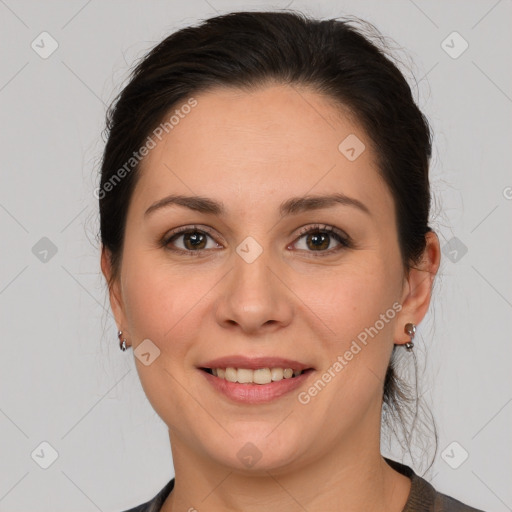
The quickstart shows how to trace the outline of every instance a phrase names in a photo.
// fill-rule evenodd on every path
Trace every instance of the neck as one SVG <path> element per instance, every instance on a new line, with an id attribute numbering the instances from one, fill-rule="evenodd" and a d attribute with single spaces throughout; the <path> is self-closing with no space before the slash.
<path id="1" fill-rule="evenodd" d="M 211 512 L 230 511 L 258 512 L 265 508 L 273 510 L 292 510 L 314 512 L 329 510 L 343 510 L 373 512 L 402 512 L 410 492 L 410 479 L 391 468 L 380 454 L 379 435 L 375 443 L 368 445 L 364 435 L 343 444 L 336 450 L 330 450 L 305 463 L 299 463 L 290 468 L 277 470 L 271 469 L 248 475 L 223 465 L 217 464 L 197 451 L 192 449 L 170 430 L 170 435 L 176 479 L 174 488 L 161 510 L 165 512 L 177 512 L 207 509 Z"/>

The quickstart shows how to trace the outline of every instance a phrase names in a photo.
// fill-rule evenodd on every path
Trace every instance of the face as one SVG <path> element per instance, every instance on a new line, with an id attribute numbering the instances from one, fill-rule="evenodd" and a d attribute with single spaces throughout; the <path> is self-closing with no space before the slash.
<path id="1" fill-rule="evenodd" d="M 383 381 L 394 342 L 406 342 L 402 327 L 407 321 L 419 322 L 418 312 L 403 304 L 410 288 L 404 276 L 397 236 L 393 198 L 377 170 L 375 153 L 365 132 L 327 98 L 309 90 L 281 85 L 270 85 L 251 92 L 220 88 L 194 96 L 198 104 L 146 155 L 129 208 L 119 278 L 110 294 L 115 317 L 135 351 L 149 352 L 145 362 L 135 359 L 141 382 L 151 404 L 170 429 L 171 442 L 205 461 L 243 471 L 295 468 L 339 451 L 358 453 L 378 446 Z M 228 383 L 221 373 L 224 368 L 261 369 L 257 373 L 228 370 L 230 380 L 283 378 L 267 384 Z M 160 202 L 172 195 L 209 199 L 201 201 Z M 289 379 L 279 368 L 303 369 L 303 373 Z M 221 367 L 220 375 L 211 375 L 201 368 Z M 340 200 L 311 201 L 311 197 L 335 196 Z M 252 470 L 249 457 L 260 458 Z"/>

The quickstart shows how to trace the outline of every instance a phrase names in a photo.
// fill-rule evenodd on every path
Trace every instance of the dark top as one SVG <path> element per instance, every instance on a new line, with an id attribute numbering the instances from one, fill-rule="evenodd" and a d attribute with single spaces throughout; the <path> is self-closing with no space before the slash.
<path id="1" fill-rule="evenodd" d="M 409 467 L 389 459 L 385 459 L 388 464 L 396 470 L 411 479 L 411 489 L 408 499 L 402 512 L 482 512 L 481 510 L 470 507 L 453 498 L 437 492 L 431 484 L 422 478 L 415 474 L 413 470 Z M 174 486 L 174 477 L 165 486 L 154 498 L 145 503 L 126 511 L 127 512 L 159 512 L 161 507 L 172 490 Z"/>

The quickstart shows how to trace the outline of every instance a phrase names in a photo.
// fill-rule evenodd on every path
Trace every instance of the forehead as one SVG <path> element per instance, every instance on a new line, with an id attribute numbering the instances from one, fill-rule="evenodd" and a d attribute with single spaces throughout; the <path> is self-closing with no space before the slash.
<path id="1" fill-rule="evenodd" d="M 337 192 L 352 196 L 381 210 L 392 208 L 392 199 L 378 172 L 374 151 L 366 134 L 358 123 L 329 99 L 308 89 L 285 85 L 272 85 L 249 91 L 229 88 L 218 88 L 194 95 L 197 105 L 174 119 L 178 121 L 162 138 L 143 160 L 140 179 L 133 198 L 142 207 L 166 194 L 179 193 L 213 196 L 236 209 L 258 206 L 279 204 L 288 197 Z M 181 108 L 179 103 L 173 107 L 173 112 Z"/>

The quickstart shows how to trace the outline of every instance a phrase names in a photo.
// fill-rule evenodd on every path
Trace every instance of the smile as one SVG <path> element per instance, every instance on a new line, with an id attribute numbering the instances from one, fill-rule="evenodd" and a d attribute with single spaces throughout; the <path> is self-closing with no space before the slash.
<path id="1" fill-rule="evenodd" d="M 234 383 L 249 384 L 255 384 L 262 385 L 280 381 L 284 379 L 288 379 L 296 377 L 302 374 L 302 370 L 294 370 L 291 368 L 281 368 L 277 367 L 273 368 L 262 368 L 253 370 L 251 369 L 227 367 L 229 368 L 201 368 L 206 372 L 221 379 Z"/>
<path id="2" fill-rule="evenodd" d="M 247 404 L 259 404 L 271 402 L 290 393 L 300 387 L 314 372 L 313 368 L 303 369 L 282 368 L 278 367 L 250 369 L 229 367 L 225 368 L 203 368 L 199 368 L 201 373 L 216 392 L 232 401 Z"/>

